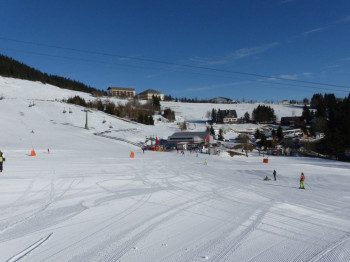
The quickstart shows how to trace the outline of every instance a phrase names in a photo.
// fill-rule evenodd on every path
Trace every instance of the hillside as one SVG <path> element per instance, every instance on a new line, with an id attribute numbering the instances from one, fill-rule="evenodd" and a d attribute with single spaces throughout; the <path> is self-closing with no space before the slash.
<path id="1" fill-rule="evenodd" d="M 107 93 L 104 91 L 98 90 L 82 83 L 78 81 L 73 80 L 63 77 L 55 75 L 50 75 L 42 72 L 25 64 L 6 56 L 0 54 L 0 76 L 9 77 L 20 79 L 33 81 L 37 81 L 49 84 L 54 85 L 61 88 L 95 94 L 98 95 L 104 95 Z"/>
<path id="2" fill-rule="evenodd" d="M 174 152 L 144 152 L 138 147 L 124 142 L 97 136 L 93 133 L 109 131 L 113 136 L 142 143 L 146 136 L 166 137 L 179 129 L 176 123 L 156 122 L 155 126 L 147 126 L 124 121 L 97 111 L 89 113 L 89 130 L 84 129 L 85 114 L 79 106 L 63 104 L 60 100 L 77 94 L 87 99 L 96 99 L 89 94 L 66 90 L 36 82 L 0 77 L 0 93 L 4 98 L 0 103 L 0 121 L 1 125 L 0 148 L 5 154 L 4 170 L 0 175 L 0 259 L 4 261 L 192 261 L 350 261 L 349 171 L 350 164 L 320 159 L 289 157 L 269 157 L 269 163 L 265 164 L 256 152 L 247 157 L 230 157 L 226 154 L 214 155 L 187 153 L 183 156 Z M 168 102 L 161 105 L 175 109 L 179 122 L 186 118 L 193 130 L 201 130 L 205 125 L 205 114 L 212 106 L 237 109 L 238 114 L 254 109 L 254 105 L 244 104 L 233 105 L 187 104 Z M 297 108 L 273 105 L 279 117 L 299 112 Z M 300 171 L 306 174 L 306 190 L 298 190 Z M 277 181 L 263 181 L 264 176 L 272 177 L 274 168 L 277 172 Z M 37 152 L 35 157 L 28 156 L 33 148 Z M 130 152 L 135 152 L 135 158 L 130 158 Z M 208 165 L 203 165 L 206 158 Z M 27 107 L 34 102 L 35 106 Z"/>
<path id="3" fill-rule="evenodd" d="M 165 102 L 161 102 L 162 108 L 170 108 L 176 112 L 176 120 L 174 123 L 158 122 L 159 117 L 155 116 L 156 128 L 149 127 L 142 125 L 129 124 L 97 111 L 89 115 L 89 124 L 92 133 L 108 131 L 108 128 L 111 124 L 116 130 L 123 129 L 136 128 L 137 132 L 130 133 L 126 132 L 121 133 L 113 132 L 111 133 L 124 138 L 139 143 L 145 141 L 146 136 L 157 136 L 160 138 L 166 138 L 174 132 L 179 131 L 178 123 L 185 121 L 189 122 L 188 127 L 190 131 L 202 131 L 206 129 L 206 123 L 208 120 L 206 116 L 207 112 L 214 108 L 219 109 L 236 109 L 238 117 L 242 117 L 247 110 L 251 115 L 253 110 L 258 104 L 222 104 Z M 83 98 L 87 101 L 94 101 L 96 98 L 87 93 L 62 89 L 52 85 L 29 81 L 3 77 L 0 77 L 0 96 L 6 97 L 3 101 L 4 105 L 13 100 L 17 100 L 18 104 L 22 104 L 21 112 L 31 112 L 28 107 L 31 103 L 35 102 L 37 106 L 32 109 L 36 109 L 41 105 L 50 107 L 49 111 L 54 114 L 45 118 L 50 118 L 56 122 L 68 122 L 69 125 L 84 127 L 85 119 L 85 112 L 81 111 L 83 108 L 70 104 L 61 103 L 60 101 L 77 95 Z M 272 104 L 270 105 L 275 111 L 278 119 L 284 116 L 301 115 L 302 107 L 287 106 L 279 104 Z M 227 138 L 236 137 L 235 130 L 244 130 L 248 128 L 255 128 L 258 126 L 249 124 L 244 125 L 238 124 L 233 124 L 229 125 L 217 125 L 227 130 Z M 108 97 L 100 99 L 110 100 L 116 104 L 126 102 L 126 100 Z M 69 107 L 75 112 L 71 115 L 62 113 L 65 108 L 67 112 Z M 31 127 L 29 131 L 36 128 Z"/>

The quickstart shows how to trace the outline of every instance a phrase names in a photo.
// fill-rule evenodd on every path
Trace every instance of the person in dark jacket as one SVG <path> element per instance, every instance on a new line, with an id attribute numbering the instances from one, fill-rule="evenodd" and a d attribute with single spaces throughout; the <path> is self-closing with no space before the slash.
<path id="1" fill-rule="evenodd" d="M 276 173 L 277 175 L 276 170 L 273 171 L 274 181 L 276 181 Z"/>
<path id="2" fill-rule="evenodd" d="M 0 149 L 0 172 L 4 171 L 3 170 L 3 163 L 5 160 L 5 158 L 2 151 Z"/>

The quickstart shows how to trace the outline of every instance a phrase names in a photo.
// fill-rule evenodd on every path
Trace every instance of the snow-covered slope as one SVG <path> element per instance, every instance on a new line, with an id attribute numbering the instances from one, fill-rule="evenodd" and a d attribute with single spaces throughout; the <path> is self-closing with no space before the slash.
<path id="1" fill-rule="evenodd" d="M 167 136 L 178 129 L 175 124 L 158 123 L 153 127 L 126 122 L 95 111 L 89 114 L 89 130 L 84 130 L 85 114 L 80 107 L 54 101 L 73 96 L 76 92 L 50 87 L 37 83 L 0 77 L 0 94 L 6 98 L 0 101 L 0 148 L 5 154 L 4 172 L 0 174 L 0 261 L 275 261 L 350 261 L 350 213 L 349 207 L 350 165 L 346 163 L 307 158 L 269 157 L 269 164 L 264 164 L 261 156 L 253 154 L 248 157 L 230 157 L 224 153 L 219 156 L 187 153 L 183 156 L 176 153 L 147 152 L 143 154 L 140 148 L 123 142 L 95 136 L 96 132 L 110 131 L 117 137 L 140 142 L 150 135 Z M 211 105 L 168 103 L 183 117 L 193 122 L 194 128 L 202 128 L 206 112 L 212 109 Z M 289 116 L 294 109 L 276 105 L 276 113 Z M 298 190 L 300 171 L 306 174 L 306 190 Z M 271 176 L 273 169 L 277 169 L 277 181 L 262 181 L 265 176 Z M 249 105 L 237 105 L 237 113 L 254 109 Z M 34 148 L 38 156 L 30 157 L 29 153 Z M 85 94 L 79 94 L 87 99 L 94 99 Z M 33 100 L 36 106 L 27 107 Z M 136 158 L 129 158 L 132 150 Z M 203 165 L 206 158 L 209 165 Z"/>
<path id="2" fill-rule="evenodd" d="M 168 107 L 175 111 L 176 115 L 183 116 L 185 121 L 195 121 L 199 122 L 208 120 L 206 116 L 208 111 L 211 113 L 212 109 L 222 109 L 220 110 L 232 109 L 236 110 L 238 118 L 242 118 L 247 111 L 252 116 L 252 111 L 260 104 L 265 104 L 263 103 L 256 103 L 224 104 L 217 104 L 203 103 L 205 104 L 197 103 L 188 103 L 166 102 L 162 102 L 162 107 Z M 278 104 L 266 104 L 274 109 L 277 118 L 279 121 L 281 117 L 290 116 L 301 116 L 302 110 L 301 106 L 286 105 Z"/>

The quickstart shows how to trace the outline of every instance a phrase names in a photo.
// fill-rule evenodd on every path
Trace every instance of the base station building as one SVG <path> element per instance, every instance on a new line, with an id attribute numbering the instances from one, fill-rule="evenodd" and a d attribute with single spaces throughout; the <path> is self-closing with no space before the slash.
<path id="1" fill-rule="evenodd" d="M 183 148 L 187 149 L 194 148 L 200 148 L 207 145 L 211 144 L 213 141 L 213 137 L 211 136 L 209 131 L 204 131 L 206 132 L 177 132 L 172 135 L 168 137 L 168 144 L 170 144 L 177 148 L 181 149 Z"/>

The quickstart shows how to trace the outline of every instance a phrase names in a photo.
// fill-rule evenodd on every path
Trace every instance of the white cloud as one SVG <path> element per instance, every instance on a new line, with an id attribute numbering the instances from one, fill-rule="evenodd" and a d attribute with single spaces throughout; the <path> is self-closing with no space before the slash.
<path id="1" fill-rule="evenodd" d="M 305 77 L 312 77 L 312 73 L 308 72 L 304 72 L 302 75 Z"/>
<path id="2" fill-rule="evenodd" d="M 284 79 L 293 80 L 297 80 L 301 78 L 311 78 L 313 74 L 309 72 L 303 72 L 305 73 L 297 74 L 282 74 L 277 77 L 272 77 L 268 78 L 268 80 L 273 81 L 277 81 L 281 79 L 281 78 Z"/>
<path id="3" fill-rule="evenodd" d="M 210 58 L 200 57 L 197 56 L 197 57 L 190 58 L 190 61 L 202 66 L 212 66 L 226 64 L 230 62 L 224 58 L 214 57 Z"/>
<path id="4" fill-rule="evenodd" d="M 298 75 L 296 74 L 288 75 L 290 74 L 283 74 L 278 77 L 280 78 L 292 80 L 297 80 L 298 79 Z"/>
<path id="5" fill-rule="evenodd" d="M 228 55 L 228 57 L 234 60 L 238 60 L 239 59 L 248 57 L 261 53 L 265 52 L 270 49 L 280 44 L 278 42 L 274 42 L 265 45 L 259 46 L 254 47 L 244 48 L 239 49 Z"/>
<path id="6" fill-rule="evenodd" d="M 195 57 L 188 59 L 192 62 L 194 62 L 202 66 L 209 66 L 226 64 L 231 63 L 237 60 L 250 57 L 259 54 L 263 53 L 274 47 L 278 46 L 281 43 L 277 42 L 273 42 L 268 44 L 259 46 L 250 47 L 238 49 L 222 57 L 217 57 L 219 56 L 208 58 L 210 57 Z"/>
<path id="7" fill-rule="evenodd" d="M 255 81 L 241 81 L 239 82 L 233 82 L 218 84 L 213 84 L 209 86 L 205 86 L 194 88 L 188 88 L 183 91 L 187 92 L 192 92 L 203 91 L 215 89 L 223 89 L 232 87 L 236 86 L 240 86 L 254 82 Z M 181 92 L 183 92 L 182 90 Z"/>
<path id="8" fill-rule="evenodd" d="M 323 69 L 332 69 L 342 67 L 338 64 L 333 64 L 335 65 L 324 66 Z"/>
<path id="9" fill-rule="evenodd" d="M 302 34 L 305 36 L 307 36 L 311 34 L 323 31 L 329 28 L 331 26 L 323 26 L 325 27 L 320 27 L 307 31 Z"/>
<path id="10" fill-rule="evenodd" d="M 311 34 L 321 32 L 335 26 L 339 24 L 350 22 L 350 16 L 345 16 L 347 17 L 344 17 L 335 21 L 331 22 L 324 26 L 319 27 L 311 30 L 306 31 L 303 33 L 302 34 L 303 36 L 307 36 Z"/>

